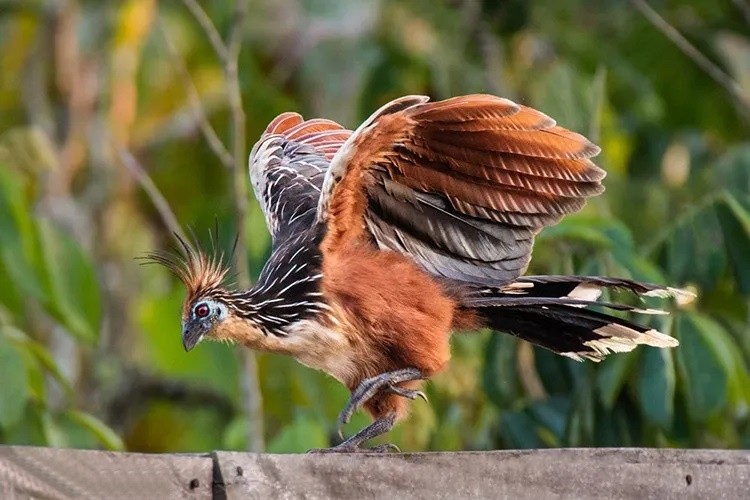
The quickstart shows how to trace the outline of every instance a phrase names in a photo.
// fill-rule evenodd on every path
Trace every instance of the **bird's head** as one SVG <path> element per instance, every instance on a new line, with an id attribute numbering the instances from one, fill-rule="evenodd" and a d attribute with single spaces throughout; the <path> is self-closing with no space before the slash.
<path id="1" fill-rule="evenodd" d="M 149 253 L 143 258 L 148 262 L 158 263 L 165 266 L 182 281 L 186 288 L 186 297 L 183 304 L 182 319 L 182 344 L 188 352 L 204 339 L 227 341 L 235 341 L 241 323 L 245 323 L 238 314 L 238 308 L 230 306 L 235 299 L 232 293 L 226 287 L 225 281 L 229 272 L 229 267 L 225 262 L 223 253 L 214 251 L 210 256 L 200 249 L 189 244 L 185 239 L 178 236 L 182 251 L 172 253 L 158 252 Z M 246 324 L 243 330 L 247 333 Z"/>
<path id="2" fill-rule="evenodd" d="M 229 316 L 229 309 L 226 303 L 220 299 L 208 297 L 200 297 L 193 300 L 186 300 L 184 307 L 182 322 L 182 342 L 186 351 L 190 351 L 193 348 L 205 337 L 218 337 L 217 333 L 221 331 L 224 322 L 228 320 Z"/>

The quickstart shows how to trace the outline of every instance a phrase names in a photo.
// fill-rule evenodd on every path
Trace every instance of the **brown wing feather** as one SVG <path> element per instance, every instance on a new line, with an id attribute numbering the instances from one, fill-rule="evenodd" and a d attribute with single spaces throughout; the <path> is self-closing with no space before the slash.
<path id="1" fill-rule="evenodd" d="M 293 112 L 286 112 L 281 114 L 271 121 L 265 130 L 264 135 L 269 134 L 282 134 L 291 128 L 303 122 L 303 118 L 300 114 Z"/>
<path id="2" fill-rule="evenodd" d="M 318 208 L 318 220 L 328 224 L 323 249 L 333 251 L 349 242 L 374 238 L 379 245 L 411 255 L 432 273 L 453 279 L 492 284 L 508 282 L 521 274 L 528 263 L 534 233 L 583 207 L 586 198 L 600 193 L 603 189 L 600 183 L 605 174 L 589 159 L 599 153 L 599 148 L 580 135 L 560 127 L 543 113 L 502 98 L 486 95 L 472 95 L 431 103 L 418 96 L 406 97 L 388 104 L 375 113 L 347 140 L 334 157 L 325 181 Z M 497 251 L 493 253 L 490 244 L 497 243 Z M 514 246 L 503 235 L 513 238 Z"/>

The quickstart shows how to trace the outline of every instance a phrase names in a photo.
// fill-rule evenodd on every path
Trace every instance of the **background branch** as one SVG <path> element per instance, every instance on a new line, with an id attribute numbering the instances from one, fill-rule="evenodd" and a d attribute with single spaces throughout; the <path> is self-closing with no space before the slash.
<path id="1" fill-rule="evenodd" d="M 217 55 L 223 63 L 227 60 L 227 48 L 214 24 L 200 5 L 196 0 L 182 0 L 186 7 L 191 13 L 203 30 Z"/>
<path id="2" fill-rule="evenodd" d="M 134 156 L 123 147 L 117 144 L 113 144 L 123 165 L 129 170 L 151 200 L 165 225 L 173 235 L 177 235 L 185 241 L 191 241 L 182 229 L 168 202 L 145 170 Z"/>
<path id="3" fill-rule="evenodd" d="M 746 95 L 741 86 L 717 65 L 710 60 L 693 45 L 675 28 L 671 25 L 661 16 L 644 0 L 630 0 L 631 4 L 654 26 L 676 45 L 682 52 L 721 86 L 740 104 L 750 110 L 750 97 Z"/>
<path id="4" fill-rule="evenodd" d="M 204 107 L 201 102 L 199 94 L 191 78 L 184 60 L 180 55 L 172 41 L 160 16 L 158 22 L 160 30 L 164 38 L 170 58 L 181 79 L 192 110 L 198 123 L 199 127 L 211 149 L 225 167 L 231 168 L 233 164 L 233 158 L 209 121 Z"/>

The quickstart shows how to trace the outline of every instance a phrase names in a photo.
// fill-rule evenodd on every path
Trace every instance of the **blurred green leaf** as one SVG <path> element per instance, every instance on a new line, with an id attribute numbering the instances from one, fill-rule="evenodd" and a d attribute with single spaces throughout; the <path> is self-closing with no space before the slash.
<path id="1" fill-rule="evenodd" d="M 125 450 L 125 446 L 121 438 L 107 425 L 97 418 L 90 414 L 75 410 L 70 410 L 65 412 L 65 416 L 69 418 L 88 431 L 107 449 L 113 451 L 121 451 Z"/>
<path id="2" fill-rule="evenodd" d="M 508 408 L 518 398 L 520 393 L 518 383 L 516 356 L 518 345 L 518 338 L 505 334 L 494 334 L 489 336 L 485 351 L 485 361 L 483 366 L 482 381 L 485 392 L 491 401 L 500 408 Z"/>
<path id="3" fill-rule="evenodd" d="M 545 400 L 535 402 L 528 407 L 528 414 L 544 428 L 548 431 L 548 437 L 544 441 L 547 446 L 561 446 L 565 439 L 564 435 L 570 409 L 570 398 L 561 396 L 554 396 Z M 550 442 L 549 437 L 555 438 Z"/>
<path id="4" fill-rule="evenodd" d="M 608 250 L 613 248 L 613 243 L 625 245 L 625 249 L 632 248 L 632 240 L 626 227 L 617 221 L 594 216 L 575 214 L 560 221 L 557 225 L 547 228 L 538 235 L 537 241 L 542 243 L 548 240 L 565 240 L 587 244 L 597 249 Z"/>
<path id="5" fill-rule="evenodd" d="M 28 398 L 28 384 L 26 368 L 23 363 L 22 356 L 17 347 L 12 344 L 5 336 L 0 335 L 0 382 L 0 427 L 6 428 L 12 426 L 22 417 Z"/>
<path id="6" fill-rule="evenodd" d="M 328 446 L 328 440 L 325 432 L 318 422 L 310 418 L 302 416 L 297 416 L 291 424 L 284 427 L 282 431 L 268 444 L 268 451 L 272 453 L 300 453 L 315 448 L 322 448 Z"/>
<path id="7" fill-rule="evenodd" d="M 49 312 L 59 319 L 72 334 L 87 342 L 93 342 L 98 338 L 101 318 L 101 302 L 96 274 L 90 259 L 71 237 L 56 229 L 45 221 L 39 221 L 38 230 L 47 288 L 50 296 Z"/>
<path id="8" fill-rule="evenodd" d="M 727 151 L 716 163 L 714 167 L 717 177 L 719 188 L 729 191 L 746 210 L 750 210 L 750 144 L 743 143 Z"/>
<path id="9" fill-rule="evenodd" d="M 0 164 L 10 165 L 21 171 L 31 175 L 38 175 L 45 170 L 51 170 L 58 166 L 57 152 L 53 143 L 40 127 L 33 126 L 19 126 L 11 129 L 0 135 Z"/>
<path id="10" fill-rule="evenodd" d="M 543 448 L 544 444 L 538 431 L 540 426 L 524 411 L 513 411 L 502 413 L 499 425 L 501 434 L 505 444 L 509 448 L 524 449 L 539 448 Z"/>
<path id="11" fill-rule="evenodd" d="M 248 433 L 248 427 L 245 415 L 239 415 L 230 421 L 230 422 L 226 427 L 222 439 L 222 444 L 221 448 L 225 450 L 234 450 L 243 451 L 247 449 Z"/>
<path id="12" fill-rule="evenodd" d="M 580 362 L 565 358 L 565 362 L 573 379 L 573 391 L 571 395 L 571 407 L 568 420 L 566 421 L 565 446 L 589 446 L 593 444 L 595 421 L 594 416 L 595 410 L 594 385 L 595 381 L 593 377 L 594 367 L 589 363 Z"/>
<path id="13" fill-rule="evenodd" d="M 640 358 L 638 372 L 637 384 L 640 407 L 645 418 L 663 430 L 668 430 L 672 424 L 674 412 L 674 399 L 676 376 L 671 349 L 644 348 Z"/>
<path id="14" fill-rule="evenodd" d="M 62 448 L 69 447 L 70 443 L 67 435 L 51 413 L 47 410 L 42 410 L 40 417 L 41 425 L 43 434 L 44 434 L 47 446 L 58 448 Z"/>
<path id="15" fill-rule="evenodd" d="M 721 352 L 722 346 L 717 344 L 717 340 L 713 333 L 715 329 L 713 325 L 697 314 L 687 314 L 678 318 L 676 322 L 676 336 L 680 342 L 677 352 L 677 358 L 684 383 L 691 416 L 699 421 L 705 420 L 713 414 L 726 406 L 729 378 L 728 367 L 723 365 Z"/>
<path id="16" fill-rule="evenodd" d="M 42 344 L 32 339 L 18 328 L 6 325 L 0 329 L 3 335 L 14 342 L 21 348 L 27 350 L 33 357 L 61 386 L 68 394 L 73 394 L 73 388 L 69 381 L 62 372 L 60 368 L 46 347 Z"/>
<path id="17" fill-rule="evenodd" d="M 640 351 L 629 352 L 607 357 L 601 364 L 597 372 L 596 386 L 603 406 L 608 409 L 612 409 L 638 358 Z"/>
<path id="18" fill-rule="evenodd" d="M 715 288 L 725 269 L 727 260 L 723 242 L 722 232 L 716 213 L 715 204 L 711 203 L 694 210 L 689 216 L 681 218 L 664 234 L 665 238 L 664 244 L 665 250 L 662 260 L 667 273 L 675 283 L 693 282 L 700 286 L 702 290 L 711 290 Z"/>
<path id="19" fill-rule="evenodd" d="M 735 278 L 741 292 L 746 295 L 750 295 L 750 213 L 739 204 L 734 197 L 727 193 L 717 205 L 717 213 L 723 232 L 724 240 L 730 259 Z"/>
<path id="20" fill-rule="evenodd" d="M 599 102 L 591 99 L 592 84 L 589 78 L 576 71 L 568 64 L 563 62 L 554 65 L 549 72 L 535 82 L 535 101 L 540 110 L 551 116 L 554 116 L 559 123 L 567 128 L 584 133 L 590 131 L 590 125 L 598 110 L 597 106 Z"/>
<path id="21" fill-rule="evenodd" d="M 566 363 L 567 359 L 546 349 L 534 346 L 534 353 L 535 367 L 541 379 L 545 389 L 549 394 L 569 393 L 574 384 L 572 380 Z"/>
<path id="22" fill-rule="evenodd" d="M 0 165 L 0 242 L 0 259 L 2 270 L 1 274 L 7 274 L 13 285 L 23 292 L 37 299 L 44 300 L 45 293 L 38 279 L 38 273 L 35 263 L 35 257 L 38 252 L 35 235 L 35 225 L 30 213 L 29 207 L 23 195 L 24 191 L 22 183 L 19 176 L 6 167 Z M 0 300 L 4 297 L 14 298 L 15 294 L 12 290 L 0 290 Z"/>

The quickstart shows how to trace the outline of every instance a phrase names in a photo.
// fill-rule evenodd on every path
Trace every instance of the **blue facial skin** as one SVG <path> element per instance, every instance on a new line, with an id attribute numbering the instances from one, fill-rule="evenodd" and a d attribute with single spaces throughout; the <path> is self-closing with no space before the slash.
<path id="1" fill-rule="evenodd" d="M 190 351 L 208 334 L 212 331 L 215 326 L 222 318 L 225 313 L 225 307 L 217 302 L 210 300 L 202 299 L 196 301 L 190 310 L 189 318 L 183 322 L 182 329 L 182 340 L 185 351 Z"/>

